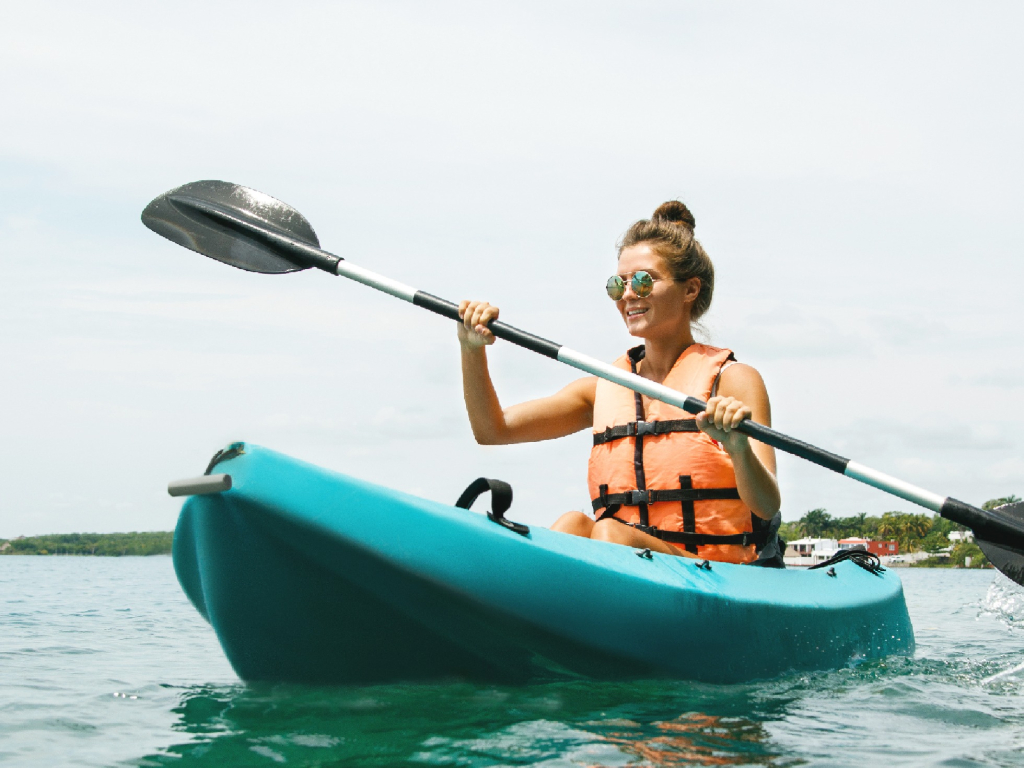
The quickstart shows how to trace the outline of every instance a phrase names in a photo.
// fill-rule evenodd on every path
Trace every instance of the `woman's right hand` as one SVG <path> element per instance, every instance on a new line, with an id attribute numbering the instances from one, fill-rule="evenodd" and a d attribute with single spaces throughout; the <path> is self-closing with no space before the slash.
<path id="1" fill-rule="evenodd" d="M 463 322 L 458 325 L 458 338 L 463 349 L 471 349 L 480 348 L 494 343 L 495 337 L 487 326 L 492 321 L 498 318 L 499 309 L 485 302 L 463 300 L 459 306 L 459 314 Z"/>

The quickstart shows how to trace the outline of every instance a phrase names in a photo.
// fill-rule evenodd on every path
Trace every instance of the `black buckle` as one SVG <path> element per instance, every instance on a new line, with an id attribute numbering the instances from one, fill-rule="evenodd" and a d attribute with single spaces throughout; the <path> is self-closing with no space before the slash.
<path id="1" fill-rule="evenodd" d="M 640 436 L 649 435 L 656 435 L 656 426 L 657 422 L 641 421 L 635 423 L 636 425 L 636 435 Z"/>
<path id="2" fill-rule="evenodd" d="M 626 498 L 625 505 L 630 506 L 638 506 L 641 504 L 652 504 L 652 502 L 649 489 L 645 491 L 637 490 L 625 491 Z"/>

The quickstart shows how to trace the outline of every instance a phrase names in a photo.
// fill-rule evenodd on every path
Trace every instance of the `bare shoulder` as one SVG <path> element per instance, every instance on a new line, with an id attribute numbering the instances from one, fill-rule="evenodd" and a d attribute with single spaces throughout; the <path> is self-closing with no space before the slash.
<path id="1" fill-rule="evenodd" d="M 720 387 L 721 394 L 736 397 L 739 395 L 728 390 L 736 389 L 746 391 L 754 391 L 758 390 L 766 392 L 766 388 L 763 379 L 758 371 L 752 366 L 742 363 L 734 363 L 725 368 L 721 374 Z"/>
<path id="2" fill-rule="evenodd" d="M 770 425 L 770 406 L 767 390 L 763 379 L 758 371 L 751 366 L 741 363 L 736 363 L 727 367 L 722 373 L 718 393 L 723 396 L 732 397 L 745 403 L 753 409 L 755 421 Z"/>

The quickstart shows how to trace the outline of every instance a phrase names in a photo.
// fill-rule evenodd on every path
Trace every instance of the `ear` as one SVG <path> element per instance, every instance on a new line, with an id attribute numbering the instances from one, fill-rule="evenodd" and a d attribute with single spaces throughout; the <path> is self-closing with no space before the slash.
<path id="1" fill-rule="evenodd" d="M 687 303 L 693 303 L 699 295 L 702 284 L 700 277 L 692 277 L 683 282 L 684 292 L 684 301 Z"/>

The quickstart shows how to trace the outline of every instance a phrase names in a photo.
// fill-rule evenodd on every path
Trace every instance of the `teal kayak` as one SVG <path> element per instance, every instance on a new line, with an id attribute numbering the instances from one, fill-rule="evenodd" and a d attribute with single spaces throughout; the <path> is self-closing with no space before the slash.
<path id="1" fill-rule="evenodd" d="M 848 560 L 829 570 L 780 570 L 663 556 L 532 527 L 525 536 L 494 523 L 486 515 L 409 495 L 317 467 L 248 443 L 238 455 L 218 463 L 214 471 L 229 476 L 228 489 L 187 498 L 174 536 L 173 561 L 182 589 L 215 631 L 229 661 L 242 680 L 345 684 L 454 678 L 513 683 L 568 677 L 610 679 L 659 677 L 729 683 L 768 678 L 788 671 L 833 669 L 862 660 L 913 652 L 914 638 L 899 579 L 890 571 L 874 573 Z"/>

